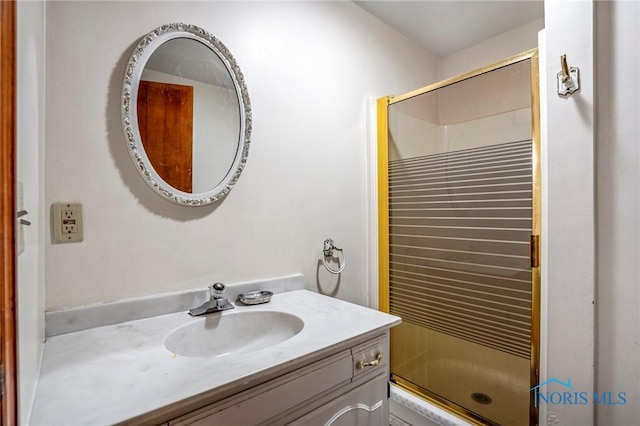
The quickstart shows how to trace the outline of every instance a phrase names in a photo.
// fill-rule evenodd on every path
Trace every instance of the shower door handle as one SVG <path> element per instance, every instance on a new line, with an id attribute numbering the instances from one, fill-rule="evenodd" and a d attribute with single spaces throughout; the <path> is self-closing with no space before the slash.
<path id="1" fill-rule="evenodd" d="M 361 361 L 357 361 L 356 368 L 360 370 L 365 368 L 366 367 L 375 366 L 379 365 L 382 359 L 382 354 L 378 353 L 373 361 L 365 362 Z"/>

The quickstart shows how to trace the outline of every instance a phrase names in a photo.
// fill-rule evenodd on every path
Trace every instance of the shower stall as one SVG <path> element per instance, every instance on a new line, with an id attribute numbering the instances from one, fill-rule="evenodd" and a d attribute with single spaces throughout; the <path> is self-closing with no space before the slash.
<path id="1" fill-rule="evenodd" d="M 403 323 L 391 331 L 391 380 L 397 385 L 474 423 L 506 425 L 537 424 L 537 413 L 530 390 L 538 384 L 539 288 L 540 179 L 539 174 L 539 107 L 537 51 L 533 50 L 468 73 L 398 96 L 378 99 L 379 253 L 380 309 L 402 317 Z"/>

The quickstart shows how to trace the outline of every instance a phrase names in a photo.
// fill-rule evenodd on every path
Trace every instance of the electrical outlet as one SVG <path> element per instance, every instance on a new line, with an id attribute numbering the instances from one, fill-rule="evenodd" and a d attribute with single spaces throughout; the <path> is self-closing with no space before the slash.
<path id="1" fill-rule="evenodd" d="M 53 241 L 59 243 L 64 243 L 79 242 L 83 241 L 82 205 L 75 203 L 54 203 L 52 206 L 53 225 Z"/>

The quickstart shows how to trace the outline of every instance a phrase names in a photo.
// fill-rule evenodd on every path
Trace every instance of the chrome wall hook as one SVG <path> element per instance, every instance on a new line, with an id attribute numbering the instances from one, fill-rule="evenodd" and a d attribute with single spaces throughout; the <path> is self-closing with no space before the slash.
<path id="1" fill-rule="evenodd" d="M 576 67 L 569 67 L 567 63 L 566 54 L 563 54 L 560 58 L 561 71 L 557 75 L 557 92 L 559 96 L 567 96 L 572 94 L 580 89 L 579 69 Z"/>
<path id="2" fill-rule="evenodd" d="M 323 263 L 325 267 L 329 272 L 333 274 L 337 274 L 341 273 L 344 269 L 346 262 L 345 256 L 343 250 L 335 246 L 332 239 L 327 239 L 324 241 L 323 256 Z M 334 254 L 334 250 L 339 251 L 342 255 L 342 261 L 338 264 L 340 265 L 339 269 L 331 269 L 327 263 L 327 258 L 331 258 Z"/>

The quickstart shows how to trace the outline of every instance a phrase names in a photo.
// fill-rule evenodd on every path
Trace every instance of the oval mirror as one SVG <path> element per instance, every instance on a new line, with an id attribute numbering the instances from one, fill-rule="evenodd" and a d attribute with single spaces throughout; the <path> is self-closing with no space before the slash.
<path id="1" fill-rule="evenodd" d="M 218 200 L 229 192 L 239 177 L 245 165 L 249 149 L 251 130 L 251 113 L 249 97 L 242 73 L 230 52 L 218 39 L 202 29 L 192 25 L 177 23 L 162 26 L 144 36 L 133 52 L 126 68 L 122 95 L 122 120 L 125 137 L 130 155 L 142 177 L 159 194 L 174 203 L 193 206 L 205 205 Z"/>

